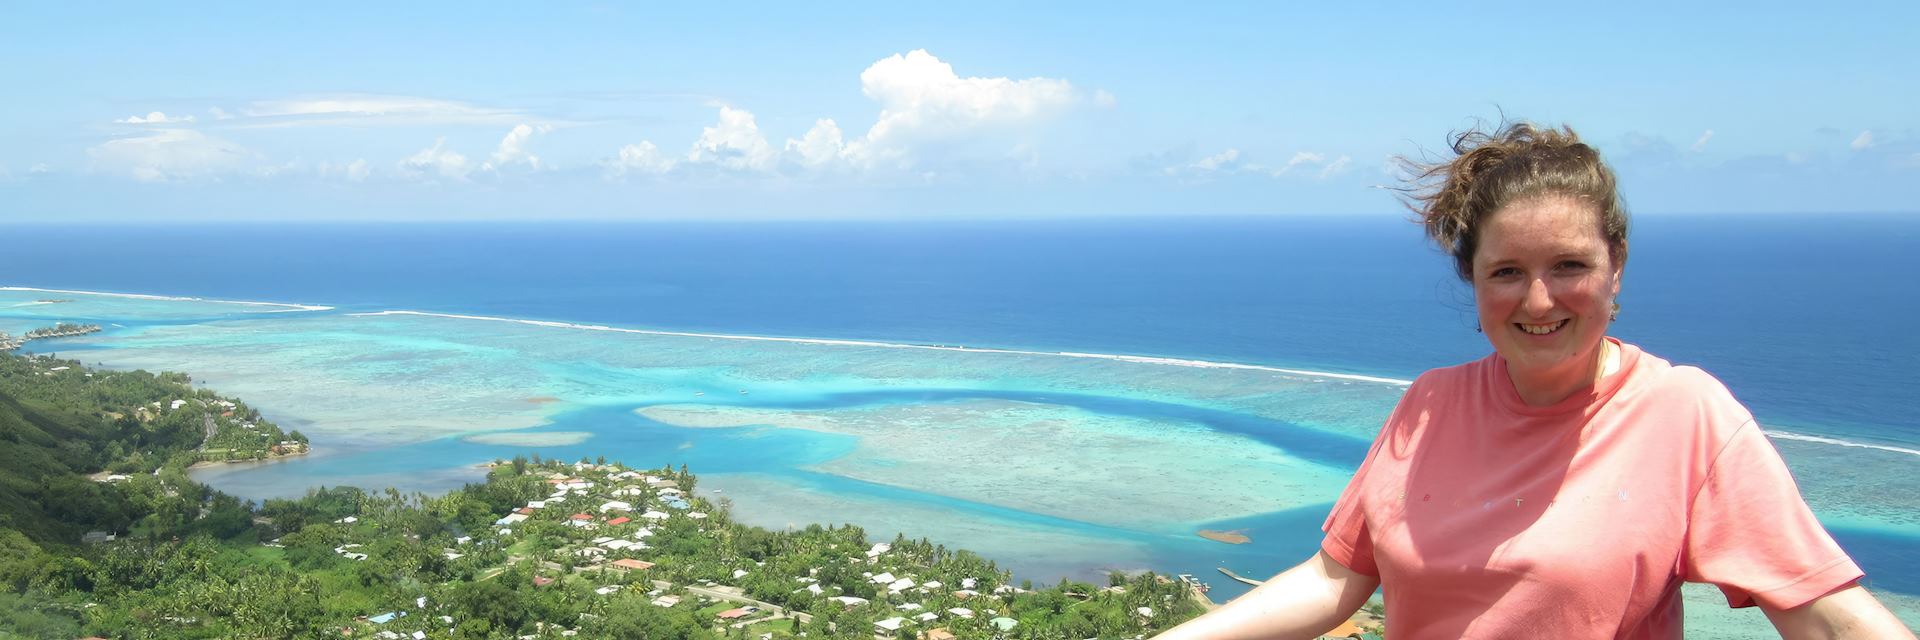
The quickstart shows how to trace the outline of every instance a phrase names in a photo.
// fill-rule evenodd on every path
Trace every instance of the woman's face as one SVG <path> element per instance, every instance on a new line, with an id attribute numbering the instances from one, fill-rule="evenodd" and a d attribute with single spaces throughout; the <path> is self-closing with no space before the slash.
<path id="1" fill-rule="evenodd" d="M 1619 293 L 1621 267 L 1612 263 L 1595 208 L 1571 198 L 1547 197 L 1513 203 L 1493 213 L 1483 225 L 1472 261 L 1472 278 L 1480 326 L 1514 377 L 1547 381 L 1593 375 L 1598 349 L 1609 324 L 1612 303 Z"/>

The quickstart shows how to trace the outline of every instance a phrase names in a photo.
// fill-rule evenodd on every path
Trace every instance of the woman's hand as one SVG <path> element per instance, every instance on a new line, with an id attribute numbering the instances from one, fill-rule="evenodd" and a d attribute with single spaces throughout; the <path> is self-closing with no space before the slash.
<path id="1" fill-rule="evenodd" d="M 1263 585 L 1217 609 L 1158 636 L 1155 640 L 1252 640 L 1256 639 L 1313 638 L 1333 628 L 1353 614 L 1380 585 L 1377 577 L 1357 573 L 1336 562 L 1323 552 L 1267 581 Z"/>

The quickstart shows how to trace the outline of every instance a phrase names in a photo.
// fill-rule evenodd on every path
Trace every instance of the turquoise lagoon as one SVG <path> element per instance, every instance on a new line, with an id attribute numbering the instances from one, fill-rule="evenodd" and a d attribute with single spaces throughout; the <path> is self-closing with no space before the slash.
<path id="1" fill-rule="evenodd" d="M 204 468 L 196 477 L 224 491 L 253 499 L 297 495 L 316 485 L 354 485 L 434 492 L 478 479 L 484 462 L 526 453 L 569 460 L 604 455 L 639 467 L 687 464 L 701 474 L 701 493 L 731 503 L 738 520 L 773 528 L 819 523 L 857 523 L 878 539 L 901 533 L 975 550 L 1036 583 L 1140 569 L 1194 574 L 1216 585 L 1216 599 L 1245 589 L 1212 572 L 1216 566 L 1262 577 L 1298 561 L 1316 549 L 1319 524 L 1406 383 L 1388 378 L 1157 358 L 638 330 L 550 321 L 21 290 L 0 290 L 0 331 L 19 331 L 63 320 L 108 326 L 104 333 L 31 346 L 109 368 L 188 371 L 201 384 L 244 398 L 274 419 L 313 438 L 317 453 L 292 461 Z M 1907 594 L 1920 592 L 1920 485 L 1909 472 L 1915 451 L 1776 438 L 1817 512 L 1875 577 L 1874 588 L 1912 623 L 1919 608 Z M 1689 615 L 1700 637 L 1743 637 L 1766 624 L 1753 610 L 1727 611 L 1712 588 L 1689 588 Z M 1228 545 L 1199 538 L 1200 529 L 1234 530 L 1252 537 L 1252 544 Z"/>

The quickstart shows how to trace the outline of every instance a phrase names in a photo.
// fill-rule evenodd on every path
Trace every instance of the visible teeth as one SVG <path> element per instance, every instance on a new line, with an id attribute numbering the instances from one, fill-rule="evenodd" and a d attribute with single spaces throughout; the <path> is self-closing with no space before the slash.
<path id="1" fill-rule="evenodd" d="M 1519 324 L 1523 331 L 1536 335 L 1545 335 L 1553 332 L 1565 324 L 1564 320 L 1553 324 L 1541 325 Z"/>

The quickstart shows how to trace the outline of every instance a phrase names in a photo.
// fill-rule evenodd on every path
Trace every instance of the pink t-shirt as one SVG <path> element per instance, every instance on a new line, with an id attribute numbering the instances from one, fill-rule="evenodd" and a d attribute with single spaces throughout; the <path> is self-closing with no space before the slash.
<path id="1" fill-rule="evenodd" d="M 1498 355 L 1421 375 L 1400 401 L 1326 522 L 1322 550 L 1351 570 L 1382 578 L 1389 633 L 1392 638 L 1680 638 L 1682 623 L 1678 588 L 1682 581 L 1714 583 L 1735 606 L 1795 607 L 1861 578 L 1862 572 L 1831 539 L 1802 500 L 1787 468 L 1748 412 L 1721 383 L 1695 367 L 1677 366 L 1620 342 L 1621 368 L 1591 389 L 1550 407 L 1529 407 L 1520 400 Z"/>

